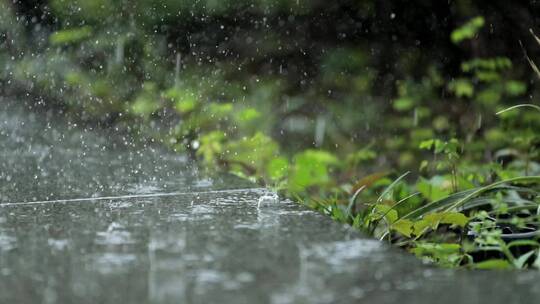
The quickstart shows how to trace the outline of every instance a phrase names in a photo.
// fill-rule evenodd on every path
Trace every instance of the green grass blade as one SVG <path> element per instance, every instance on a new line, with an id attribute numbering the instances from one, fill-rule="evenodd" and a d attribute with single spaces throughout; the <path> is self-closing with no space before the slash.
<path id="1" fill-rule="evenodd" d="M 510 185 L 506 185 L 507 183 L 532 181 L 533 182 L 540 182 L 540 176 L 523 176 L 494 183 L 487 186 L 474 189 L 467 190 L 452 194 L 439 200 L 429 203 L 413 211 L 402 217 L 405 219 L 416 219 L 428 213 L 441 210 L 446 210 L 457 209 L 463 206 L 467 202 L 473 199 L 479 194 L 491 191 L 511 190 L 522 189 Z"/>
<path id="2" fill-rule="evenodd" d="M 381 202 L 386 195 L 404 178 L 411 172 L 409 171 L 407 172 L 406 172 L 400 176 L 389 185 L 381 194 L 377 200 L 377 203 Z"/>
<path id="3" fill-rule="evenodd" d="M 519 182 L 540 182 L 540 176 L 523 176 L 496 182 L 486 186 L 478 188 L 464 197 L 460 199 L 450 206 L 444 210 L 448 211 L 453 210 L 463 205 L 464 203 L 482 193 L 492 189 L 501 185 L 514 183 Z"/>
<path id="4" fill-rule="evenodd" d="M 414 210 L 402 217 L 404 219 L 414 219 L 419 217 L 430 212 L 435 211 L 441 209 L 466 196 L 475 190 L 466 190 L 461 192 L 455 193 L 448 196 L 439 200 L 429 203 L 415 210 Z"/>
<path id="5" fill-rule="evenodd" d="M 540 106 L 539 106 L 532 104 L 518 104 L 497 112 L 496 115 L 500 115 L 506 112 L 511 111 L 515 109 L 526 107 L 528 108 L 532 108 L 537 110 L 540 111 Z"/>
<path id="6" fill-rule="evenodd" d="M 353 208 L 355 204 L 359 194 L 367 187 L 364 185 L 357 190 L 356 190 L 354 194 L 351 198 L 347 207 L 347 211 L 348 215 L 351 215 L 352 208 Z"/>

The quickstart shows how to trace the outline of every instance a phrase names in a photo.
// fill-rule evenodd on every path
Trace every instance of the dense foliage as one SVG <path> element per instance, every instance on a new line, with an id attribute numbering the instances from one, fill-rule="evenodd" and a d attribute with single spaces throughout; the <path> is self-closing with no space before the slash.
<path id="1" fill-rule="evenodd" d="M 516 104 L 535 104 L 534 61 L 540 49 L 529 29 L 535 29 L 538 6 L 535 2 L 481 1 L 407 1 L 282 1 L 278 0 L 204 1 L 144 0 L 133 1 L 77 0 L 17 1 L 0 0 L 0 78 L 4 92 L 31 94 L 38 104 L 59 111 L 83 122 L 110 127 L 136 138 L 159 143 L 201 160 L 210 169 L 220 168 L 270 186 L 340 220 L 407 249 L 419 257 L 446 266 L 464 266 L 476 268 L 540 267 L 539 237 L 540 111 L 532 105 L 495 113 Z"/>

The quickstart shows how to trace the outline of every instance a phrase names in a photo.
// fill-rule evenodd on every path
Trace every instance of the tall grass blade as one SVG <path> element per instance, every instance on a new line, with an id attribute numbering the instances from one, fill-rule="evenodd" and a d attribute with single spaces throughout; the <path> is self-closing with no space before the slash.
<path id="1" fill-rule="evenodd" d="M 461 192 L 455 193 L 436 201 L 427 204 L 415 210 L 414 210 L 402 217 L 404 219 L 415 219 L 433 211 L 436 211 L 441 209 L 466 196 L 475 190 L 466 190 Z"/>
<path id="2" fill-rule="evenodd" d="M 467 202 L 473 199 L 481 193 L 485 193 L 493 191 L 511 190 L 522 189 L 509 185 L 505 185 L 508 183 L 531 180 L 534 181 L 540 181 L 540 177 L 530 176 L 526 177 L 520 177 L 494 183 L 487 186 L 474 189 L 467 190 L 452 194 L 439 200 L 429 203 L 413 211 L 402 217 L 405 219 L 415 219 L 431 212 L 444 210 L 448 210 L 453 208 L 459 210 Z"/>
<path id="3" fill-rule="evenodd" d="M 420 192 L 416 192 L 412 194 L 411 194 L 400 200 L 390 207 L 381 217 L 382 218 L 383 218 L 392 210 L 393 210 L 404 203 L 409 199 L 420 194 Z M 400 219 L 399 216 L 398 219 L 396 221 Z"/>
<path id="4" fill-rule="evenodd" d="M 460 199 L 450 206 L 444 210 L 448 211 L 453 210 L 459 207 L 461 207 L 464 203 L 482 193 L 494 188 L 505 184 L 509 184 L 519 182 L 540 182 L 540 176 L 523 176 L 496 182 L 486 186 L 478 188 L 464 197 Z"/>
<path id="5" fill-rule="evenodd" d="M 406 172 L 400 176 L 389 185 L 381 194 L 377 200 L 377 203 L 381 202 L 386 195 L 404 178 L 411 172 L 409 171 L 407 172 Z"/>
<path id="6" fill-rule="evenodd" d="M 363 186 L 356 190 L 354 194 L 351 198 L 347 207 L 347 214 L 350 215 L 351 215 L 352 208 L 354 207 L 356 200 L 358 196 L 366 187 L 364 184 Z"/>
<path id="7" fill-rule="evenodd" d="M 526 107 L 535 109 L 539 111 L 540 111 L 540 106 L 539 106 L 532 104 L 517 104 L 519 105 L 512 106 L 503 110 L 497 112 L 496 115 L 499 115 L 504 113 L 515 109 L 520 108 Z"/>

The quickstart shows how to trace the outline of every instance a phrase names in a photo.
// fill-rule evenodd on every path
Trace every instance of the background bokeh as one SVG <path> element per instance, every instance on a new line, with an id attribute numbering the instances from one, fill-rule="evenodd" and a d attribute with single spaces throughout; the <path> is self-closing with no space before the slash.
<path id="1" fill-rule="evenodd" d="M 210 163 L 268 177 L 281 175 L 270 168 L 282 168 L 287 160 L 307 149 L 327 152 L 341 160 L 349 159 L 347 178 L 359 177 L 376 168 L 417 169 L 426 152 L 417 151 L 422 140 L 459 138 L 466 146 L 469 159 L 492 159 L 497 151 L 516 144 L 512 131 L 534 133 L 540 123 L 535 112 L 509 114 L 503 122 L 493 114 L 506 106 L 533 101 L 536 90 L 534 73 L 524 55 L 525 50 L 533 60 L 540 56 L 540 48 L 530 31 L 538 28 L 539 4 L 535 1 L 412 1 L 224 0 L 147 0 L 127 1 L 83 0 L 15 1 L 1 0 L 0 8 L 0 81 L 5 92 L 31 95 L 42 109 L 58 111 L 75 119 L 128 133 L 132 140 L 157 141 L 179 152 L 187 152 Z M 265 151 L 252 152 L 260 144 Z"/>

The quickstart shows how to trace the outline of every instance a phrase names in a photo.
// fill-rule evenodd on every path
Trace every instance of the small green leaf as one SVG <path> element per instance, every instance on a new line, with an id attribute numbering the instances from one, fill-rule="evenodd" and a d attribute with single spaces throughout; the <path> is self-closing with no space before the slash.
<path id="1" fill-rule="evenodd" d="M 279 157 L 272 159 L 268 164 L 266 169 L 267 169 L 268 176 L 273 180 L 276 181 L 281 179 L 286 176 L 288 170 L 289 164 L 287 159 L 283 157 Z"/>
<path id="2" fill-rule="evenodd" d="M 225 138 L 223 132 L 217 131 L 212 131 L 200 137 L 200 147 L 197 151 L 197 155 L 202 156 L 204 161 L 208 164 L 212 164 L 222 155 L 223 149 L 223 142 Z"/>
<path id="3" fill-rule="evenodd" d="M 151 114 L 158 110 L 160 107 L 159 103 L 158 103 L 153 99 L 142 97 L 138 97 L 131 106 L 131 108 L 132 112 L 139 115 L 146 116 Z"/>
<path id="4" fill-rule="evenodd" d="M 434 139 L 428 139 L 430 140 L 425 140 L 421 142 L 420 141 L 419 147 L 420 149 L 431 150 L 434 145 L 435 141 Z"/>
<path id="5" fill-rule="evenodd" d="M 69 44 L 79 42 L 90 37 L 92 34 L 92 28 L 89 26 L 83 26 L 83 27 L 67 29 L 58 31 L 50 35 L 49 40 L 51 44 L 56 45 Z"/>
<path id="6" fill-rule="evenodd" d="M 532 266 L 537 269 L 540 269 L 540 253 L 537 249 L 537 256 L 534 262 L 533 262 Z"/>
<path id="7" fill-rule="evenodd" d="M 469 98 L 473 96 L 474 94 L 474 87 L 470 80 L 463 78 L 459 78 L 449 83 L 448 88 L 451 91 L 458 97 L 465 97 Z"/>
<path id="8" fill-rule="evenodd" d="M 465 227 L 465 225 L 469 222 L 469 218 L 463 214 L 458 212 L 444 212 L 441 221 L 441 223 L 445 224 L 456 225 L 461 227 Z"/>
<path id="9" fill-rule="evenodd" d="M 482 16 L 478 16 L 473 18 L 458 28 L 454 30 L 451 34 L 451 39 L 453 43 L 458 43 L 464 40 L 469 39 L 475 37 L 479 30 L 484 26 L 485 22 L 484 18 Z"/>
<path id="10" fill-rule="evenodd" d="M 518 258 L 513 261 L 516 268 L 520 269 L 524 268 L 524 267 L 526 263 L 532 255 L 536 253 L 536 250 L 532 250 L 522 255 Z"/>
<path id="11" fill-rule="evenodd" d="M 413 226 L 414 235 L 415 235 L 418 237 L 422 236 L 430 227 L 430 222 L 426 220 L 422 219 L 423 220 L 416 221 Z"/>
<path id="12" fill-rule="evenodd" d="M 503 270 L 510 269 L 512 268 L 512 264 L 506 260 L 498 259 L 490 259 L 492 260 L 488 260 L 473 264 L 473 268 L 477 269 L 488 270 Z"/>
<path id="13" fill-rule="evenodd" d="M 391 229 L 396 231 L 401 234 L 407 237 L 411 237 L 411 235 L 413 231 L 413 222 L 409 220 L 405 219 L 402 219 L 392 224 Z"/>
<path id="14" fill-rule="evenodd" d="M 339 160 L 332 154 L 328 152 L 320 150 L 306 150 L 306 151 L 296 154 L 294 158 L 294 163 L 292 171 L 289 177 L 289 186 L 292 192 L 300 192 L 311 186 L 322 185 L 331 181 L 330 176 L 330 169 L 331 167 L 339 164 Z"/>
<path id="15" fill-rule="evenodd" d="M 238 121 L 243 122 L 248 122 L 256 119 L 260 117 L 261 115 L 261 113 L 255 109 L 253 108 L 246 108 L 238 113 L 237 117 Z"/>
<path id="16" fill-rule="evenodd" d="M 390 206 L 382 204 L 378 204 L 374 206 L 373 210 L 374 216 L 372 217 L 376 220 L 379 220 L 383 218 L 385 219 L 385 220 L 388 224 L 392 224 L 397 221 L 398 217 L 398 215 L 397 211 L 391 208 Z"/>
<path id="17" fill-rule="evenodd" d="M 415 102 L 412 98 L 406 97 L 402 97 L 395 100 L 394 100 L 393 104 L 393 108 L 397 111 L 402 112 L 410 110 L 415 106 Z"/>
<path id="18" fill-rule="evenodd" d="M 450 179 L 445 176 L 441 176 L 437 175 L 429 179 L 422 178 L 417 182 L 416 187 L 419 192 L 426 198 L 431 201 L 436 201 L 448 196 L 452 191 L 452 187 Z"/>
<path id="19" fill-rule="evenodd" d="M 233 111 L 233 107 L 232 103 L 214 103 L 209 103 L 208 110 L 211 116 L 212 114 L 214 119 L 215 118 L 219 118 L 224 117 Z"/>
<path id="20" fill-rule="evenodd" d="M 416 242 L 415 247 L 410 250 L 413 253 L 418 257 L 437 263 L 442 266 L 449 267 L 455 267 L 459 265 L 464 255 L 460 252 L 461 248 L 460 244 L 450 243 L 436 243 Z"/>
<path id="21" fill-rule="evenodd" d="M 430 225 L 428 226 L 434 230 L 437 229 L 438 225 L 441 223 L 442 219 L 444 216 L 444 214 L 440 213 L 432 213 L 434 214 L 429 214 L 424 216 L 423 219 Z"/>

